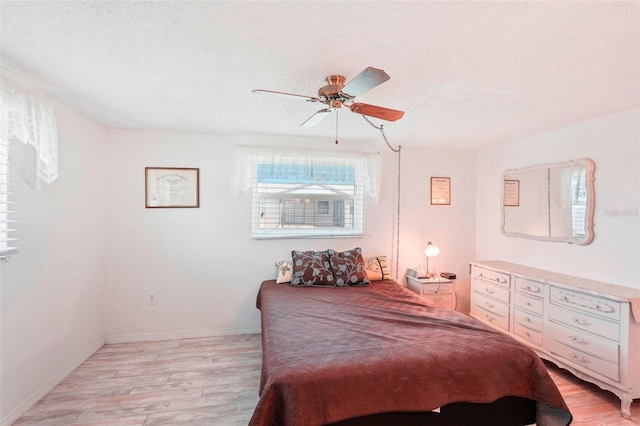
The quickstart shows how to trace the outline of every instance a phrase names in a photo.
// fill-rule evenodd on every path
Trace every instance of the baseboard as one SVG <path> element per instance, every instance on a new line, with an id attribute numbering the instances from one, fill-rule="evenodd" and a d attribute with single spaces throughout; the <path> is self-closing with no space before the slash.
<path id="1" fill-rule="evenodd" d="M 245 328 L 208 329 L 200 330 L 178 331 L 165 332 L 144 333 L 113 335 L 106 336 L 106 344 L 128 343 L 150 341 L 172 340 L 190 338 L 213 337 L 230 335 L 251 334 L 256 334 L 261 332 L 260 328 L 251 327 Z"/>
<path id="2" fill-rule="evenodd" d="M 64 379 L 106 343 L 103 337 L 92 345 L 78 357 L 69 363 L 49 380 L 34 392 L 20 404 L 1 418 L 0 425 L 5 426 L 11 425 Z"/>

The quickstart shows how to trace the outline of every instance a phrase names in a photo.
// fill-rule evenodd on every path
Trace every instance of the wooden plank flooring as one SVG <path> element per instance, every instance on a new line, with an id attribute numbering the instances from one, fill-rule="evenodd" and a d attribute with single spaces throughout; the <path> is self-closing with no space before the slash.
<path id="1" fill-rule="evenodd" d="M 242 335 L 169 341 L 105 345 L 79 367 L 18 420 L 13 425 L 180 425 L 247 425 L 257 402 L 261 362 L 260 335 Z M 621 418 L 619 399 L 614 395 L 578 379 L 548 363 L 549 369 L 573 414 L 575 426 L 626 426 L 640 423 L 640 400 L 632 403 L 632 420 Z"/>

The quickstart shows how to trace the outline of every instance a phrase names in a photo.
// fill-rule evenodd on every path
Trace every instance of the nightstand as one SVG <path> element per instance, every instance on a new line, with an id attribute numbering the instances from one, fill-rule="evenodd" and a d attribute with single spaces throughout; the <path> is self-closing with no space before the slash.
<path id="1" fill-rule="evenodd" d="M 408 288 L 422 297 L 428 300 L 435 305 L 451 309 L 455 309 L 456 304 L 455 285 L 455 281 L 436 276 L 432 278 L 416 278 L 407 276 L 407 280 Z"/>

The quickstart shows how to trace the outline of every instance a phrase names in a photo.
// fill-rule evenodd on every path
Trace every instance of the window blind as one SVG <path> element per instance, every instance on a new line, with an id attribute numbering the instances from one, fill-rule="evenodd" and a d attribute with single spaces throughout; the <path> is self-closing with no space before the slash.
<path id="1" fill-rule="evenodd" d="M 0 138 L 0 258 L 3 259 L 7 256 L 18 252 L 17 242 L 18 238 L 16 225 L 17 225 L 18 186 L 17 177 L 13 172 L 11 165 L 13 163 L 12 158 L 15 154 L 17 147 L 4 138 Z"/>

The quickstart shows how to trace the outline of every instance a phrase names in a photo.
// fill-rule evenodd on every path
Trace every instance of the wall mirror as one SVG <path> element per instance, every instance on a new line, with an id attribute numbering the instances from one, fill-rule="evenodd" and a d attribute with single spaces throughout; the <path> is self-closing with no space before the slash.
<path id="1" fill-rule="evenodd" d="M 525 168 L 507 170 L 502 176 L 502 233 L 507 236 L 585 245 L 593 241 L 593 215 L 595 199 L 594 186 L 595 163 L 589 159 L 581 159 L 562 163 L 546 164 Z"/>

